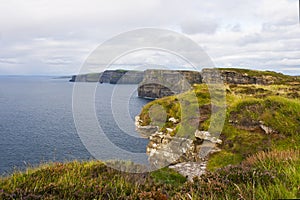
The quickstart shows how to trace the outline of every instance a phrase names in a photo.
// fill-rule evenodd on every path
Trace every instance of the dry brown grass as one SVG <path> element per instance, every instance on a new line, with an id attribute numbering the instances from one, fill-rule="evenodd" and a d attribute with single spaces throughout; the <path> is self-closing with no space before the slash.
<path id="1" fill-rule="evenodd" d="M 262 151 L 255 154 L 247 158 L 246 159 L 243 163 L 247 165 L 255 165 L 259 164 L 264 163 L 267 161 L 272 161 L 275 165 L 275 163 L 294 162 L 299 160 L 300 158 L 300 150 L 299 150 L 292 149 L 283 151 L 275 150 L 274 150 L 266 152 Z"/>

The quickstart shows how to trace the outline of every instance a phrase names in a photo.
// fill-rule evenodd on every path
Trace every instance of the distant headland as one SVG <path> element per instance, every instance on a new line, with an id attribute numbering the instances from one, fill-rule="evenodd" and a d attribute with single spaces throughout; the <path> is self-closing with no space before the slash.
<path id="1" fill-rule="evenodd" d="M 205 68 L 201 71 L 176 70 L 154 69 L 150 69 L 143 71 L 126 70 L 122 69 L 114 70 L 109 70 L 99 73 L 93 73 L 74 75 L 71 77 L 70 82 L 94 82 L 114 84 L 139 84 L 138 91 L 138 96 L 144 98 L 155 99 L 180 93 L 191 88 L 189 86 L 195 84 L 199 84 L 207 82 L 209 79 L 213 79 L 217 69 L 218 76 L 224 84 L 251 84 L 264 85 L 288 83 L 295 84 L 300 81 L 300 76 L 291 76 L 276 72 L 270 71 L 263 71 L 234 68 L 221 68 L 211 69 Z"/>

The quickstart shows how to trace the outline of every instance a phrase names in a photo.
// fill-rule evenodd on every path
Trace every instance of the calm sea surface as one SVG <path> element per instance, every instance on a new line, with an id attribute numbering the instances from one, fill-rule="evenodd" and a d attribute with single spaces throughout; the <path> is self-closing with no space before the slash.
<path id="1" fill-rule="evenodd" d="M 49 77 L 34 77 L 0 76 L 0 174 L 6 174 L 12 172 L 14 168 L 23 169 L 29 165 L 37 165 L 44 162 L 50 161 L 87 160 L 93 158 L 81 141 L 76 131 L 72 111 L 72 97 L 73 83 L 68 82 L 68 79 L 56 79 Z M 123 111 L 127 106 L 131 117 L 120 120 L 121 128 L 115 121 L 111 109 L 111 95 L 115 85 L 105 84 L 98 84 L 96 92 L 95 105 L 99 124 L 110 140 L 121 149 L 136 153 L 144 153 L 148 140 L 139 138 L 134 129 L 133 119 L 140 111 L 143 105 L 149 101 L 137 97 L 136 92 L 130 93 L 138 85 L 122 85 L 116 86 L 122 88 L 118 91 L 123 91 L 124 99 L 120 93 L 117 103 L 113 104 L 115 110 Z M 123 129 L 130 132 L 131 135 L 124 133 Z M 90 83 L 78 83 L 81 84 L 92 84 Z M 130 95 L 129 100 L 125 97 Z"/>

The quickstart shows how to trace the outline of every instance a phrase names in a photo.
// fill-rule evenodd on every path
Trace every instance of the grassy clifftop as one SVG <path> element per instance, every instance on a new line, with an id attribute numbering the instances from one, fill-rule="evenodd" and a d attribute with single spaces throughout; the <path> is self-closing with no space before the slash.
<path id="1" fill-rule="evenodd" d="M 246 74 L 250 76 L 259 76 L 257 77 L 266 76 L 270 76 L 280 78 L 287 80 L 289 80 L 291 77 L 287 75 L 284 75 L 284 74 L 272 71 L 264 71 L 254 70 L 238 68 L 217 68 L 221 71 L 233 71 L 239 73 Z"/>
<path id="2" fill-rule="evenodd" d="M 55 163 L 44 165 L 34 169 L 29 169 L 25 172 L 17 172 L 9 177 L 2 178 L 0 182 L 0 199 L 268 199 L 291 198 L 300 198 L 299 188 L 300 184 L 300 150 L 286 150 L 284 151 L 273 151 L 266 153 L 263 152 L 252 155 L 238 165 L 233 165 L 221 168 L 214 172 L 210 172 L 200 178 L 202 179 L 195 178 L 193 182 L 187 182 L 184 177 L 169 169 L 165 168 L 151 173 L 133 174 L 123 173 L 107 167 L 103 162 L 98 161 L 62 163 Z"/>
<path id="3" fill-rule="evenodd" d="M 257 152 L 262 151 L 296 149 L 300 149 L 300 87 L 297 85 L 270 85 L 266 86 L 260 85 L 226 85 L 226 117 L 223 129 L 219 137 L 224 141 L 220 147 L 222 151 L 211 156 L 208 166 L 211 170 L 216 169 L 231 164 L 237 164 L 251 155 Z M 151 124 L 160 126 L 160 130 L 166 134 L 173 130 L 170 135 L 193 137 L 195 129 L 204 130 L 208 130 L 211 120 L 210 116 L 211 110 L 210 94 L 206 85 L 194 85 L 194 90 L 175 96 L 171 96 L 156 100 L 151 102 L 144 107 L 140 115 L 142 121 L 142 125 L 147 125 Z M 181 107 L 188 103 L 188 114 L 182 112 Z M 180 123 L 174 123 L 167 120 L 172 117 L 176 118 Z M 160 112 L 155 112 L 155 107 L 160 107 Z M 165 115 L 161 114 L 163 112 L 167 113 Z M 198 98 L 191 98 L 194 96 Z"/>

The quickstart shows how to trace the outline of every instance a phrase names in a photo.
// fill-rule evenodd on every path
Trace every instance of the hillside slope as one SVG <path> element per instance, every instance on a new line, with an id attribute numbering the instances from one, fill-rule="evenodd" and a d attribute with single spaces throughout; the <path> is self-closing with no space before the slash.
<path id="1" fill-rule="evenodd" d="M 220 135 L 220 139 L 224 142 L 219 147 L 222 151 L 211 156 L 208 167 L 214 169 L 231 164 L 237 164 L 251 155 L 259 151 L 281 150 L 292 149 L 300 149 L 300 87 L 297 85 L 226 85 L 226 117 L 223 129 Z M 141 125 L 158 125 L 163 133 L 179 137 L 193 137 L 196 129 L 207 131 L 211 121 L 211 109 L 210 94 L 206 85 L 203 84 L 193 85 L 194 89 L 185 93 L 174 96 L 165 97 L 151 102 L 145 105 L 140 115 L 140 121 Z M 188 102 L 188 110 L 182 113 L 181 107 Z M 160 112 L 153 112 L 153 108 L 158 105 L 161 107 Z M 169 122 L 170 117 L 176 119 L 178 123 Z M 194 94 L 197 98 L 197 101 L 193 98 Z M 168 130 L 172 130 L 171 134 Z"/>
<path id="2" fill-rule="evenodd" d="M 210 172 L 204 175 L 199 179 L 195 178 L 193 182 L 187 182 L 185 178 L 170 169 L 166 168 L 150 173 L 133 174 L 123 173 L 107 167 L 103 162 L 98 161 L 62 163 L 54 163 L 41 166 L 39 168 L 29 169 L 25 172 L 17 172 L 9 177 L 0 179 L 0 199 L 91 199 L 159 199 L 161 200 L 170 199 L 273 199 L 300 198 L 300 150 L 288 150 L 286 151 L 273 151 L 266 153 L 262 152 L 254 155 L 248 158 L 240 164 L 224 167 L 213 172 Z"/>

